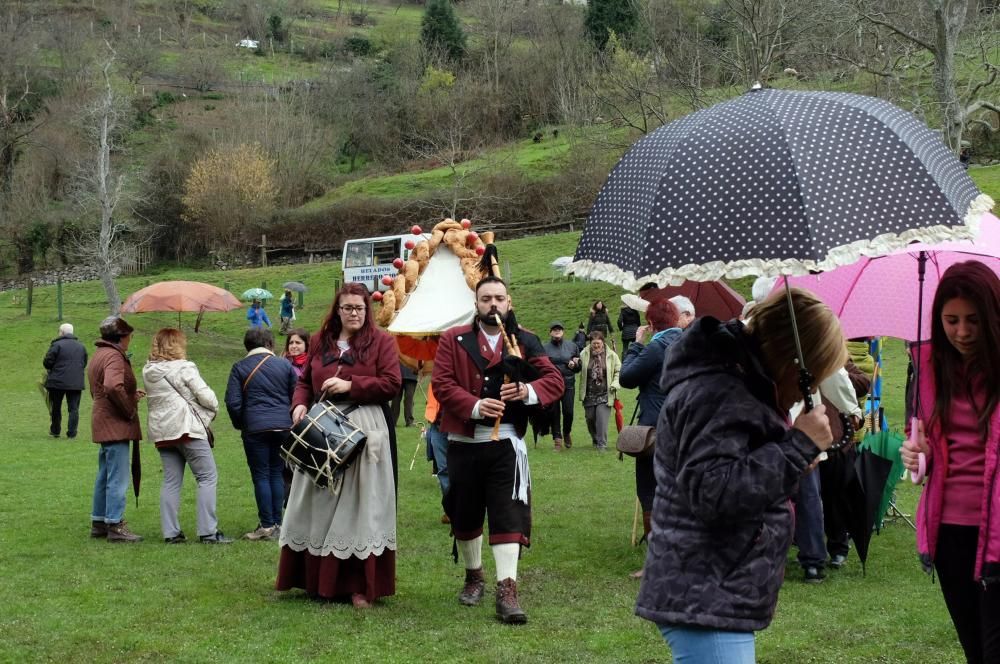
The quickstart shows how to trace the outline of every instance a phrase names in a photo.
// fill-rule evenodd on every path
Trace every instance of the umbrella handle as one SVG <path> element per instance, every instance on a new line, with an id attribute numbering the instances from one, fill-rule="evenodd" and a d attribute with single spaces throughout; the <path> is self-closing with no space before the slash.
<path id="1" fill-rule="evenodd" d="M 918 455 L 918 470 L 910 473 L 912 484 L 921 484 L 926 475 L 927 467 L 926 455 L 921 451 Z M 916 417 L 911 418 L 911 441 L 917 434 L 918 421 Z"/>

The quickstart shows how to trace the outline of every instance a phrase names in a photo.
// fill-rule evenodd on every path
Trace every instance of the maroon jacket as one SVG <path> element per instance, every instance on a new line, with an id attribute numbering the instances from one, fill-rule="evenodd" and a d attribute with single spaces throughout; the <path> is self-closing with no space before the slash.
<path id="1" fill-rule="evenodd" d="M 347 351 L 348 361 L 344 362 L 336 343 L 325 352 L 321 350 L 319 334 L 314 335 L 310 341 L 310 355 L 297 384 L 292 401 L 292 408 L 301 405 L 309 407 L 318 399 L 323 382 L 335 375 L 352 383 L 347 399 L 358 404 L 379 404 L 388 402 L 398 393 L 402 384 L 397 347 L 391 336 L 380 330 L 375 330 L 375 336 L 363 362 L 357 359 L 354 349 Z"/>
<path id="2" fill-rule="evenodd" d="M 502 361 L 500 341 L 495 352 L 491 351 L 482 332 L 471 324 L 450 328 L 441 336 L 434 362 L 432 380 L 435 396 L 441 405 L 441 427 L 442 432 L 472 437 L 476 424 L 471 418 L 471 413 L 482 392 L 483 384 L 483 369 L 489 369 Z M 525 359 L 539 371 L 540 377 L 530 383 L 539 400 L 539 407 L 545 407 L 559 400 L 565 389 L 562 375 L 551 362 L 535 335 L 522 328 L 518 331 L 518 345 Z M 523 437 L 527 429 L 527 416 L 513 423 L 519 436 Z"/>
<path id="3" fill-rule="evenodd" d="M 119 345 L 103 340 L 96 341 L 97 349 L 88 368 L 88 380 L 93 401 L 92 418 L 92 434 L 94 443 L 140 440 L 142 436 L 138 414 L 138 399 L 136 393 L 137 384 L 130 362 Z"/>

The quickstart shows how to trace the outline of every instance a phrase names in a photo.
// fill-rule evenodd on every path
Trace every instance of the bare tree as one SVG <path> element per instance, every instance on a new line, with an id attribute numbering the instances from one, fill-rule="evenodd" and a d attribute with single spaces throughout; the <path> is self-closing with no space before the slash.
<path id="1" fill-rule="evenodd" d="M 846 5 L 857 24 L 871 28 L 879 42 L 897 40 L 906 43 L 909 48 L 930 54 L 933 58 L 933 82 L 937 110 L 946 144 L 956 152 L 960 151 L 963 131 L 984 110 L 1000 117 L 1000 108 L 995 95 L 991 98 L 989 94 L 1000 71 L 995 60 L 996 50 L 1000 45 L 996 12 L 982 12 L 973 22 L 968 21 L 969 0 L 923 0 L 918 4 L 911 3 L 897 4 L 896 0 L 852 0 Z M 977 69 L 979 74 L 963 79 L 959 62 L 976 63 L 965 67 Z M 883 73 L 892 71 L 899 63 L 884 63 L 882 68 Z M 867 66 L 869 72 L 879 68 Z"/>
<path id="2" fill-rule="evenodd" d="M 597 80 L 587 83 L 607 117 L 601 119 L 613 125 L 628 127 L 641 134 L 646 134 L 668 121 L 667 90 L 659 81 L 649 56 L 633 52 L 620 43 L 616 36 L 611 35 L 600 58 L 601 68 Z M 624 136 L 625 143 L 617 143 L 618 147 L 625 147 L 631 143 L 632 136 Z M 610 144 L 616 144 L 613 138 Z"/>
<path id="3" fill-rule="evenodd" d="M 482 63 L 484 76 L 490 83 L 495 93 L 500 92 L 501 74 L 505 68 L 504 64 L 514 39 L 514 26 L 519 14 L 524 8 L 525 4 L 519 0 L 474 0 L 466 5 L 475 21 L 470 23 L 470 29 L 480 36 L 482 41 Z"/>
<path id="4" fill-rule="evenodd" d="M 139 243 L 133 221 L 122 209 L 122 203 L 129 198 L 124 174 L 115 172 L 111 157 L 127 108 L 126 100 L 114 92 L 110 74 L 116 55 L 108 43 L 110 54 L 101 65 L 102 84 L 98 97 L 88 110 L 84 118 L 84 129 L 91 141 L 94 161 L 81 166 L 77 191 L 77 201 L 86 215 L 95 214 L 98 222 L 86 225 L 76 240 L 76 253 L 80 258 L 96 267 L 103 285 L 111 314 L 117 314 L 121 303 L 115 278 L 119 274 L 124 250 L 129 246 Z"/>
<path id="5" fill-rule="evenodd" d="M 748 88 L 756 82 L 766 83 L 779 65 L 805 36 L 814 32 L 824 24 L 819 18 L 823 3 L 804 2 L 800 0 L 723 0 L 722 5 L 724 9 L 718 16 L 719 20 L 730 28 L 729 42 L 717 52 L 720 58 L 737 76 L 740 82 Z"/>

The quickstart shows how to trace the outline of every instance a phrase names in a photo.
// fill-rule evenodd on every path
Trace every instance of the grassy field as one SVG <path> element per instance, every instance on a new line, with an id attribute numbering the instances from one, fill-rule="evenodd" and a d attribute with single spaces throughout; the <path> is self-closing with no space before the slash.
<path id="1" fill-rule="evenodd" d="M 24 316 L 23 291 L 0 293 L 0 363 L 6 374 L 0 393 L 4 405 L 0 441 L 6 459 L 0 471 L 0 565 L 5 577 L 0 590 L 0 661 L 329 661 L 346 657 L 356 662 L 668 662 L 670 655 L 652 625 L 632 615 L 637 585 L 627 574 L 641 565 L 644 549 L 629 546 L 634 500 L 632 463 L 590 450 L 580 410 L 574 427 L 577 448 L 556 454 L 548 437 L 529 447 L 534 481 L 534 537 L 520 565 L 522 600 L 531 622 L 516 630 L 495 622 L 490 604 L 471 610 L 456 604 L 463 571 L 450 560 L 451 540 L 440 522 L 439 492 L 415 429 L 398 429 L 400 463 L 398 593 L 365 614 L 343 605 L 311 603 L 299 592 L 274 592 L 277 544 L 240 541 L 227 547 L 161 545 L 158 514 L 159 462 L 151 445 L 144 444 L 142 493 L 137 508 L 130 498 L 126 518 L 147 541 L 135 546 L 114 546 L 87 538 L 96 449 L 89 441 L 90 396 L 83 399 L 81 440 L 51 440 L 36 383 L 41 373 L 41 359 L 56 329 L 54 288 L 38 288 L 31 318 Z M 804 585 L 797 565 L 790 565 L 773 625 L 757 637 L 759 662 L 959 662 L 962 658 L 937 586 L 918 569 L 910 527 L 895 522 L 873 539 L 866 577 L 855 559 L 820 586 Z M 562 234 L 500 243 L 501 261 L 512 278 L 515 304 L 522 323 L 543 333 L 554 317 L 574 326 L 595 299 L 604 299 L 617 311 L 619 290 L 602 283 L 565 280 L 548 265 L 553 258 L 573 253 L 579 234 Z M 299 321 L 315 330 L 329 305 L 337 264 L 223 272 L 163 271 L 156 275 L 120 280 L 123 296 L 153 281 L 171 278 L 199 279 L 227 286 L 236 293 L 265 282 L 272 288 L 292 278 L 310 286 Z M 257 524 L 251 486 L 239 439 L 224 416 L 216 422 L 220 527 L 237 537 Z M 201 334 L 193 334 L 193 314 L 181 319 L 190 339 L 189 354 L 221 397 L 230 365 L 242 356 L 243 311 L 206 315 Z M 65 317 L 89 346 L 106 308 L 98 283 L 65 286 Z M 134 367 L 138 373 L 156 329 L 177 324 L 176 315 L 146 314 L 128 317 L 137 330 L 133 347 Z M 901 422 L 901 386 L 905 366 L 898 343 L 888 349 L 885 370 L 891 423 Z M 182 526 L 194 530 L 194 488 L 189 475 L 182 505 Z M 907 483 L 899 484 L 899 504 L 910 513 L 918 493 Z M 635 394 L 626 393 L 626 406 L 631 409 Z M 493 562 L 485 555 L 488 576 Z"/>

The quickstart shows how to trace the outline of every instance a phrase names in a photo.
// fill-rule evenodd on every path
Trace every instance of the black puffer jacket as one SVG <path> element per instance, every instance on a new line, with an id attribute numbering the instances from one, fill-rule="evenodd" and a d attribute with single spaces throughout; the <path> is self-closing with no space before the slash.
<path id="1" fill-rule="evenodd" d="M 84 389 L 84 374 L 88 359 L 88 355 L 86 349 L 76 336 L 70 334 L 53 339 L 43 361 L 43 365 L 48 371 L 45 388 L 72 391 Z"/>
<path id="2" fill-rule="evenodd" d="M 617 322 L 618 329 L 621 333 L 623 341 L 634 341 L 636 337 L 636 332 L 641 323 L 640 312 L 627 306 L 622 306 Z"/>
<path id="3" fill-rule="evenodd" d="M 673 345 L 665 361 L 661 387 L 668 393 L 658 421 L 655 456 L 656 492 L 651 535 L 636 613 L 654 622 L 735 631 L 756 631 L 765 628 L 772 620 L 794 526 L 788 502 L 805 468 L 820 452 L 806 434 L 788 427 L 785 414 L 777 410 L 774 384 L 761 367 L 757 345 L 737 320 L 725 324 L 707 316 L 699 320 Z"/>

